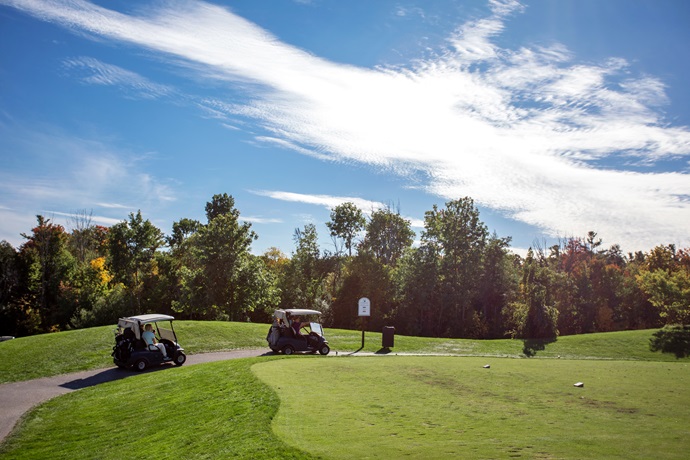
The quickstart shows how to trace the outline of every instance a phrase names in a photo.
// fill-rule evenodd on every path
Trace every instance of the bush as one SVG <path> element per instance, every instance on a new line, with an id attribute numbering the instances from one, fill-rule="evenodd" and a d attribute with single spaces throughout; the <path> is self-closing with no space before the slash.
<path id="1" fill-rule="evenodd" d="M 653 338 L 650 339 L 650 350 L 655 352 L 660 351 L 663 353 L 673 353 L 678 358 L 682 358 L 690 356 L 690 325 L 677 325 L 675 326 L 667 326 L 653 334 Z"/>

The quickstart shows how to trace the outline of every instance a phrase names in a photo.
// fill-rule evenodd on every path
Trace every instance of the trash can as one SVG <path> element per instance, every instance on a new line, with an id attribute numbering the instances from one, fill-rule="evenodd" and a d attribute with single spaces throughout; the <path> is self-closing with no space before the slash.
<path id="1" fill-rule="evenodd" d="M 394 340 L 395 328 L 391 326 L 383 326 L 382 341 L 382 348 L 389 348 L 394 347 Z"/>

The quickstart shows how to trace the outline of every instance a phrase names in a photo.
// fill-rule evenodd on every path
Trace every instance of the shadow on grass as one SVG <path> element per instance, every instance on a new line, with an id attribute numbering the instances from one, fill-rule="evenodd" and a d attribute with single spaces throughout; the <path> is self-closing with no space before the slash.
<path id="1" fill-rule="evenodd" d="M 348 355 L 353 355 L 363 350 L 364 347 L 363 346 L 354 351 L 348 353 Z"/>
<path id="2" fill-rule="evenodd" d="M 127 369 L 113 368 L 107 369 L 86 378 L 79 378 L 60 385 L 62 387 L 74 390 L 82 389 L 104 383 L 114 381 L 141 374 L 146 373 L 162 371 L 171 367 L 172 366 L 155 366 L 148 368 L 142 372 L 138 372 Z"/>
<path id="3" fill-rule="evenodd" d="M 556 342 L 557 337 L 550 337 L 552 338 L 529 339 L 523 339 L 523 352 L 526 356 L 531 357 L 535 356 L 538 351 L 543 351 L 548 344 Z"/>
<path id="4" fill-rule="evenodd" d="M 660 351 L 663 353 L 673 353 L 678 359 L 690 356 L 690 326 L 667 326 L 653 334 L 653 338 L 650 339 L 650 350 L 655 352 Z"/>

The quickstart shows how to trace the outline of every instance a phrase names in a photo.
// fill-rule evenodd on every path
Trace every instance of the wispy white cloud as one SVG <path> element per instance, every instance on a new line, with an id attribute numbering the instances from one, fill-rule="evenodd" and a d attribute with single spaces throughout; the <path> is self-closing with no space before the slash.
<path id="1" fill-rule="evenodd" d="M 96 206 L 103 208 L 116 209 L 130 209 L 133 207 L 126 205 L 117 203 L 99 202 L 95 204 L 97 205 Z"/>
<path id="2" fill-rule="evenodd" d="M 337 206 L 347 202 L 352 202 L 365 213 L 369 214 L 373 211 L 385 208 L 385 204 L 376 201 L 372 201 L 356 197 L 348 197 L 325 195 L 315 194 L 315 195 L 281 191 L 258 190 L 251 192 L 257 195 L 269 197 L 273 199 L 284 201 L 303 203 L 322 206 L 329 210 L 333 209 Z"/>
<path id="3" fill-rule="evenodd" d="M 136 73 L 114 65 L 105 63 L 97 59 L 90 57 L 80 57 L 64 60 L 63 65 L 70 75 L 79 72 L 78 79 L 87 84 L 110 86 L 117 86 L 133 96 L 146 99 L 153 99 L 173 95 L 175 92 L 173 88 L 167 85 L 157 84 L 142 76 Z"/>
<path id="4" fill-rule="evenodd" d="M 276 224 L 283 223 L 282 219 L 274 218 L 270 218 L 255 216 L 241 216 L 240 219 L 246 222 L 260 224 Z"/>
<path id="5" fill-rule="evenodd" d="M 121 150 L 101 140 L 77 138 L 64 134 L 47 125 L 22 126 L 16 123 L 8 124 L 0 123 L 0 135 L 8 145 L 12 145 L 13 155 L 33 167 L 22 169 L 9 166 L 0 171 L 0 192 L 6 212 L 7 220 L 0 216 L 0 239 L 5 239 L 15 245 L 21 244 L 19 234 L 34 226 L 36 214 L 44 212 L 48 215 L 72 216 L 74 209 L 96 210 L 95 224 L 110 225 L 120 221 L 127 215 L 123 211 L 134 212 L 139 208 L 160 208 L 177 199 L 173 188 L 164 180 L 152 176 L 141 167 L 141 160 L 130 152 Z M 111 203 L 112 198 L 117 197 L 121 203 Z M 135 203 L 136 207 L 122 203 Z"/>
<path id="6" fill-rule="evenodd" d="M 628 62 L 614 57 L 599 63 L 581 63 L 562 45 L 505 49 L 497 45 L 494 38 L 509 26 L 509 17 L 523 9 L 517 1 L 490 0 L 488 16 L 461 23 L 444 48 L 431 58 L 402 67 L 360 68 L 330 62 L 277 40 L 272 34 L 219 6 L 200 2 L 178 1 L 172 7 L 162 3 L 131 16 L 82 1 L 0 0 L 35 16 L 81 32 L 141 46 L 197 71 L 197 77 L 243 83 L 246 98 L 210 107 L 220 116 L 252 119 L 271 135 L 259 134 L 257 141 L 279 144 L 299 152 L 337 161 L 360 162 L 400 175 L 426 176 L 425 189 L 446 199 L 470 195 L 480 204 L 502 212 L 508 217 L 537 226 L 548 235 L 583 234 L 593 229 L 630 249 L 643 249 L 666 242 L 689 245 L 690 203 L 680 197 L 690 195 L 689 168 L 672 172 L 654 172 L 656 161 L 690 156 L 690 130 L 684 126 L 670 126 L 659 108 L 668 102 L 663 81 L 649 75 L 636 77 Z M 281 198 L 331 207 L 340 203 L 333 197 L 282 193 Z M 631 162 L 650 166 L 648 170 L 629 168 Z M 363 200 L 362 209 L 368 209 L 373 202 Z"/>
<path id="7" fill-rule="evenodd" d="M 283 201 L 303 203 L 325 207 L 329 211 L 341 204 L 348 202 L 355 204 L 365 215 L 369 216 L 376 211 L 388 208 L 387 204 L 381 202 L 368 200 L 357 197 L 331 196 L 332 195 L 314 194 L 316 195 L 281 191 L 258 190 L 251 192 L 257 195 L 264 196 L 274 199 Z M 412 227 L 424 228 L 424 224 L 423 220 L 405 217 L 404 218 L 410 221 Z"/>

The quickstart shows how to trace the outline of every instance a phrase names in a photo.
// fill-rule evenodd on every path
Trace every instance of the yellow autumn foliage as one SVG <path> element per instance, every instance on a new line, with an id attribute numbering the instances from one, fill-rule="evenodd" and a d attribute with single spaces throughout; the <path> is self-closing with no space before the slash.
<path id="1" fill-rule="evenodd" d="M 114 278 L 107 270 L 105 266 L 105 257 L 99 257 L 91 260 L 90 264 L 91 268 L 95 270 L 98 274 L 102 285 L 106 285 Z"/>

